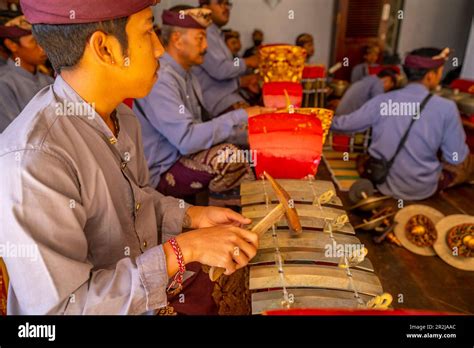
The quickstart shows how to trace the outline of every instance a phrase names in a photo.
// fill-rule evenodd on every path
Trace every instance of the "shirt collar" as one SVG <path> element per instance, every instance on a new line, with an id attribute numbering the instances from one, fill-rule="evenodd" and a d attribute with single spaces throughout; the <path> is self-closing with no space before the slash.
<path id="1" fill-rule="evenodd" d="M 213 33 L 217 34 L 219 37 L 222 33 L 222 30 L 214 23 L 213 23 L 208 27 L 207 31 Z"/>
<path id="2" fill-rule="evenodd" d="M 429 92 L 428 90 L 423 84 L 415 82 L 411 82 L 404 88 L 409 90 L 413 93 L 423 94 L 424 93 Z"/>
<path id="3" fill-rule="evenodd" d="M 172 69 L 176 71 L 179 75 L 185 79 L 187 77 L 188 73 L 173 57 L 166 52 L 160 59 L 160 61 L 164 62 L 169 65 L 170 65 Z"/>
<path id="4" fill-rule="evenodd" d="M 69 107 L 73 107 L 76 110 L 82 110 L 85 114 L 78 114 L 70 115 L 77 117 L 90 125 L 104 135 L 111 144 L 115 144 L 117 141 L 113 133 L 99 114 L 92 108 L 87 106 L 86 101 L 59 75 L 58 75 L 53 85 L 53 90 L 55 94 L 59 99 L 59 103 L 64 103 L 60 107 L 67 111 L 69 105 L 66 103 L 74 103 Z M 119 121 L 119 115 L 117 112 L 116 116 Z"/>

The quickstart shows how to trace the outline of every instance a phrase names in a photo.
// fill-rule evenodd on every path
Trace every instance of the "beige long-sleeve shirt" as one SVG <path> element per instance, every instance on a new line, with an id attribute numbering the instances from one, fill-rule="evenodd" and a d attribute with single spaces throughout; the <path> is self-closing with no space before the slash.
<path id="1" fill-rule="evenodd" d="M 86 106 L 83 99 L 59 76 L 53 85 L 45 88 L 38 93 L 0 137 L 0 244 L 10 277 L 10 284 L 7 309 L 9 314 L 140 314 L 165 306 L 168 277 L 165 257 L 162 246 L 157 245 L 162 238 L 180 233 L 185 212 L 190 207 L 181 201 L 160 194 L 148 185 L 149 175 L 143 152 L 139 122 L 131 110 L 124 105 L 118 106 L 116 114 L 121 128 L 117 139 L 98 114 Z"/>

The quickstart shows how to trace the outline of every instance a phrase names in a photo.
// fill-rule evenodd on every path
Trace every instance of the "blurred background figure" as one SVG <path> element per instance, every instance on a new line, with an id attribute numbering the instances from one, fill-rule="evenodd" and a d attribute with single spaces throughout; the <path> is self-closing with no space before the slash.
<path id="1" fill-rule="evenodd" d="M 352 69 L 351 76 L 351 83 L 357 82 L 369 74 L 368 70 L 370 66 L 376 65 L 379 59 L 380 53 L 380 49 L 378 45 L 374 45 L 363 46 L 362 50 L 363 58 L 363 62 L 357 65 Z"/>
<path id="2" fill-rule="evenodd" d="M 384 69 L 376 75 L 369 75 L 351 85 L 345 93 L 338 106 L 336 111 L 336 115 L 348 114 L 355 111 L 368 101 L 378 95 L 390 91 L 396 87 L 397 83 L 397 74 L 394 70 L 388 69 Z"/>
<path id="3" fill-rule="evenodd" d="M 239 32 L 231 30 L 232 29 L 226 29 L 228 30 L 223 30 L 225 41 L 227 46 L 231 52 L 233 54 L 234 58 L 239 56 L 239 53 L 242 48 L 242 46 Z"/>
<path id="4" fill-rule="evenodd" d="M 306 49 L 307 53 L 307 56 L 306 61 L 309 62 L 314 55 L 315 53 L 314 43 L 314 39 L 312 35 L 307 33 L 303 33 L 298 36 L 296 40 L 296 46 L 302 47 L 302 48 Z"/>
<path id="5" fill-rule="evenodd" d="M 31 30 L 31 25 L 27 22 L 23 16 L 19 16 L 0 26 L 0 40 L 4 50 L 8 55 L 8 59 L 5 65 L 0 67 L 0 134 L 14 120 L 33 97 L 44 87 L 53 83 L 53 78 L 39 71 L 47 71 L 44 65 L 48 59 L 44 51 L 39 45 L 33 36 Z"/>
<path id="6" fill-rule="evenodd" d="M 264 34 L 262 30 L 256 29 L 255 29 L 252 35 L 253 46 L 245 50 L 243 57 L 244 58 L 250 57 L 258 54 L 258 50 L 261 45 L 263 44 L 264 38 Z"/>

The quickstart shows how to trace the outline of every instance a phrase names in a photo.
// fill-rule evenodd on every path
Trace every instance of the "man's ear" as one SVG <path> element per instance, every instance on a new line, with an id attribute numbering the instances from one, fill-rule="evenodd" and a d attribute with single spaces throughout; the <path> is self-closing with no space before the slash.
<path id="1" fill-rule="evenodd" d="M 94 59 L 100 64 L 107 65 L 111 65 L 120 64 L 123 58 L 122 49 L 120 44 L 118 40 L 112 35 L 108 35 L 101 31 L 95 31 L 91 36 L 88 42 L 88 47 L 91 54 Z"/>
<path id="2" fill-rule="evenodd" d="M 4 45 L 12 52 L 17 52 L 19 47 L 17 43 L 12 40 L 7 38 L 7 39 L 4 40 Z"/>

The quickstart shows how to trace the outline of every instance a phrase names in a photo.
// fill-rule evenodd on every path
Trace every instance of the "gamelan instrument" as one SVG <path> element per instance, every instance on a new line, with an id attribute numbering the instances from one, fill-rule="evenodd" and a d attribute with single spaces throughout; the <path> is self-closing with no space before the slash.
<path id="1" fill-rule="evenodd" d="M 330 182 L 316 180 L 312 177 L 299 180 L 282 179 L 276 181 L 266 173 L 261 180 L 241 184 L 241 200 L 243 215 L 253 220 L 251 227 L 259 232 L 259 248 L 256 257 L 250 261 L 248 286 L 251 296 L 252 314 L 259 314 L 270 310 L 304 308 L 327 308 L 388 309 L 393 298 L 388 294 L 384 294 L 380 281 L 375 274 L 370 260 L 366 258 L 367 250 L 355 236 L 355 232 L 342 206 L 341 200 L 336 196 L 334 185 Z"/>
<path id="2" fill-rule="evenodd" d="M 436 224 L 436 230 L 438 234 L 438 237 L 434 243 L 433 247 L 436 253 L 443 261 L 456 268 L 468 271 L 474 271 L 474 216 L 462 215 L 451 215 L 439 220 Z"/>

